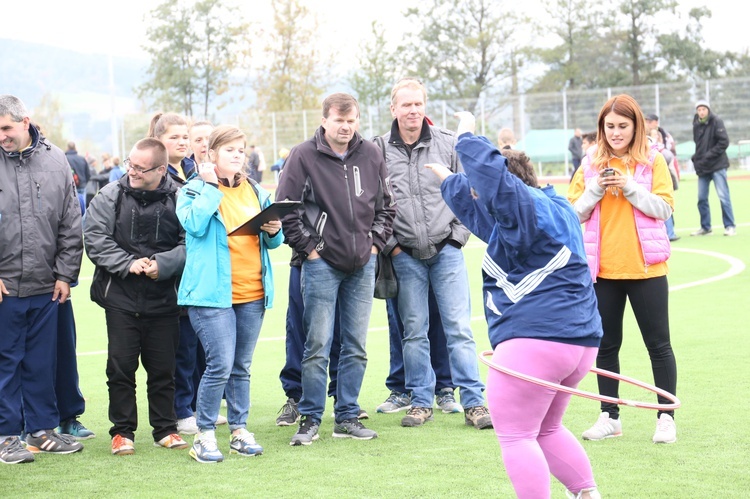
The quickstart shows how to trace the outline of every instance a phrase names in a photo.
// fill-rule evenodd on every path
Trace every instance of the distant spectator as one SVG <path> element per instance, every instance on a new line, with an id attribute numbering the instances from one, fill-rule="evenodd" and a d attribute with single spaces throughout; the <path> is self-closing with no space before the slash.
<path id="1" fill-rule="evenodd" d="M 290 150 L 282 147 L 279 151 L 279 159 L 272 165 L 271 169 L 274 173 L 275 183 L 278 184 L 280 174 L 283 169 L 284 164 L 286 159 L 289 154 Z"/>
<path id="2" fill-rule="evenodd" d="M 498 145 L 499 149 L 512 149 L 517 142 L 513 131 L 509 128 L 502 128 L 498 134 Z"/>
<path id="3" fill-rule="evenodd" d="M 583 156 L 582 141 L 582 132 L 579 128 L 575 128 L 574 135 L 569 141 L 568 150 L 571 154 L 572 161 L 573 167 L 573 174 L 577 170 L 581 163 L 581 160 Z"/>
<path id="4" fill-rule="evenodd" d="M 85 196 L 86 192 L 86 187 L 90 176 L 89 173 L 89 165 L 85 158 L 81 156 L 77 153 L 76 147 L 74 142 L 70 141 L 67 145 L 68 149 L 65 153 L 66 158 L 74 174 L 74 179 L 78 193 Z"/>
<path id="5" fill-rule="evenodd" d="M 726 150 L 729 144 L 729 140 L 723 121 L 716 115 L 711 112 L 708 100 L 699 100 L 696 105 L 696 112 L 693 122 L 693 134 L 695 145 L 695 153 L 692 157 L 693 166 L 698 177 L 698 205 L 701 227 L 698 231 L 691 233 L 691 236 L 702 236 L 712 233 L 710 209 L 708 199 L 710 182 L 714 181 L 715 188 L 720 201 L 725 236 L 736 236 L 736 230 L 727 177 L 729 162 Z"/>
<path id="6" fill-rule="evenodd" d="M 99 183 L 97 179 L 97 172 L 96 165 L 97 161 L 95 157 L 92 156 L 87 159 L 88 167 L 89 179 L 86 184 L 85 193 L 85 205 L 87 208 L 90 202 L 98 191 L 99 187 Z"/>
<path id="7" fill-rule="evenodd" d="M 110 172 L 108 182 L 118 181 L 125 173 L 125 168 L 121 164 L 119 157 L 113 157 L 112 162 L 113 166 Z"/>
<path id="8" fill-rule="evenodd" d="M 256 182 L 260 182 L 262 175 L 259 170 L 260 161 L 260 157 L 255 145 L 250 145 L 250 152 L 247 161 L 247 166 L 250 178 L 256 181 Z"/>

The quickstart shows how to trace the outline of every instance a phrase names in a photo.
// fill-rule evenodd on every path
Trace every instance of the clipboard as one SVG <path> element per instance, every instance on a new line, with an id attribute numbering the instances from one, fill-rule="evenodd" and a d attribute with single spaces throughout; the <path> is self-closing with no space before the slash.
<path id="1" fill-rule="evenodd" d="M 287 200 L 274 202 L 255 216 L 239 226 L 231 230 L 228 234 L 229 236 L 246 235 L 258 235 L 260 232 L 260 227 L 269 221 L 274 220 L 279 220 L 289 213 L 299 208 L 304 204 L 300 201 L 292 201 Z"/>

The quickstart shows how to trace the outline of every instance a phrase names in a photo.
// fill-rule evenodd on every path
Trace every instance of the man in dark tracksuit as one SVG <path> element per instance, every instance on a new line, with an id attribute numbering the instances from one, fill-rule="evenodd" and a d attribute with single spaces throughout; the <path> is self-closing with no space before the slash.
<path id="1" fill-rule="evenodd" d="M 383 248 L 390 235 L 395 206 L 390 193 L 385 162 L 379 149 L 356 132 L 359 122 L 358 102 L 350 95 L 338 93 L 327 97 L 323 104 L 322 124 L 312 139 L 297 146 L 290 152 L 276 195 L 277 199 L 303 201 L 303 207 L 282 219 L 286 241 L 302 259 L 301 285 L 304 304 L 303 323 L 306 334 L 305 350 L 302 362 L 302 397 L 299 403 L 301 418 L 299 429 L 292 439 L 290 445 L 308 445 L 318 438 L 318 430 L 325 407 L 327 372 L 337 303 L 340 311 L 341 348 L 336 391 L 334 437 L 365 440 L 377 437 L 377 433 L 364 427 L 357 417 L 359 412 L 358 398 L 366 364 L 365 342 L 374 291 L 376 254 Z"/>
<path id="2" fill-rule="evenodd" d="M 186 448 L 188 444 L 177 435 L 174 396 L 175 353 L 179 339 L 179 307 L 177 303 L 176 282 L 185 264 L 185 234 L 175 213 L 178 187 L 167 173 L 167 150 L 159 140 L 147 137 L 135 144 L 126 163 L 128 173 L 118 181 L 108 184 L 92 201 L 87 214 L 84 231 L 87 254 L 96 267 L 91 289 L 91 299 L 105 309 L 108 335 L 107 383 L 109 390 L 109 416 L 112 423 L 112 454 L 118 455 L 134 453 L 133 439 L 137 426 L 135 382 L 139 356 L 147 373 L 147 391 L 149 406 L 149 418 L 155 443 L 159 446 L 174 449 Z"/>
<path id="3" fill-rule="evenodd" d="M 62 151 L 48 142 L 31 122 L 24 104 L 13 95 L 0 95 L 0 242 L 0 322 L 2 329 L 0 336 L 0 462 L 8 464 L 34 461 L 33 452 L 71 453 L 81 450 L 83 446 L 71 438 L 54 432 L 60 421 L 55 394 L 55 381 L 57 346 L 58 305 L 65 302 L 70 294 L 70 284 L 78 278 L 82 254 L 81 214 L 70 167 Z M 19 435 L 25 430 L 27 449 L 22 446 Z"/>

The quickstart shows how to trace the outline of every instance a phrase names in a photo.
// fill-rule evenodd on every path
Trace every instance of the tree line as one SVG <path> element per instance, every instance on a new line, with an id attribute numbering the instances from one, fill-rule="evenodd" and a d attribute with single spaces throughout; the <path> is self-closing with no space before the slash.
<path id="1" fill-rule="evenodd" d="M 319 21 L 303 0 L 273 0 L 273 22 L 264 27 L 244 19 L 239 9 L 223 0 L 165 0 L 149 13 L 146 50 L 151 57 L 146 82 L 137 89 L 149 108 L 181 110 L 185 115 L 208 117 L 217 99 L 232 86 L 246 87 L 248 80 L 256 96 L 255 108 L 266 113 L 317 108 L 333 78 L 345 80 L 363 105 L 385 106 L 394 81 L 405 74 L 422 77 L 433 99 L 467 99 L 474 102 L 502 93 L 541 92 L 636 85 L 750 75 L 750 54 L 743 52 L 707 50 L 701 23 L 712 15 L 709 7 L 692 8 L 686 20 L 677 16 L 678 0 L 614 0 L 610 2 L 588 2 L 584 0 L 543 0 L 544 13 L 532 18 L 519 9 L 519 3 L 506 0 L 425 0 L 401 13 L 419 29 L 392 43 L 383 25 L 374 21 L 369 35 L 359 48 L 357 64 L 345 74 L 337 74 L 332 54 L 324 53 L 317 42 Z M 263 63 L 254 67 L 251 56 L 263 53 Z"/>

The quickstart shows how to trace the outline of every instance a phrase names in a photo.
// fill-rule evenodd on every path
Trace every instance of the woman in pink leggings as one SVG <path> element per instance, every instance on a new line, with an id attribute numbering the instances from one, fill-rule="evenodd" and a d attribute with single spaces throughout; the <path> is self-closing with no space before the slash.
<path id="1" fill-rule="evenodd" d="M 557 194 L 552 186 L 539 189 L 531 163 L 523 152 L 508 150 L 501 153 L 485 138 L 474 136 L 474 117 L 468 113 L 457 113 L 461 119 L 456 149 L 466 174 L 453 174 L 441 165 L 426 165 L 443 179 L 441 188 L 444 199 L 463 223 L 488 245 L 483 262 L 483 292 L 486 317 L 495 363 L 529 375 L 574 388 L 590 369 L 595 359 L 602 334 L 602 328 L 587 262 L 578 218 L 566 198 Z M 588 457 L 579 442 L 561 423 L 571 396 L 490 369 L 487 386 L 488 403 L 494 427 L 499 440 L 506 470 L 519 498 L 550 498 L 550 473 L 562 482 L 573 498 L 600 498 Z"/>

